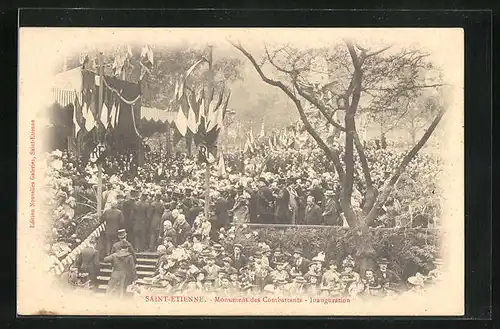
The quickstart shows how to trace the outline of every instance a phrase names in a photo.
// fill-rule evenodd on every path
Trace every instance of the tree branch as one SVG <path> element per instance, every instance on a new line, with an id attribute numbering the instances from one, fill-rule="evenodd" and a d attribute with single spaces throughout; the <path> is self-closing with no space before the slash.
<path id="1" fill-rule="evenodd" d="M 345 128 L 338 123 L 333 119 L 333 113 L 331 116 L 327 113 L 329 110 L 326 106 L 322 105 L 315 97 L 303 91 L 298 85 L 296 79 L 293 79 L 293 84 L 299 95 L 301 96 L 318 109 L 326 118 L 328 122 L 329 123 L 335 127 L 342 131 L 345 131 Z"/>
<path id="2" fill-rule="evenodd" d="M 393 175 L 385 185 L 382 193 L 378 197 L 374 205 L 364 220 L 368 226 L 377 216 L 379 210 L 385 202 L 389 196 L 392 191 L 395 184 L 407 166 L 425 144 L 435 130 L 437 126 L 441 120 L 447 109 L 448 108 L 442 108 L 433 121 L 427 130 L 423 135 L 416 145 L 407 153 L 396 170 Z"/>
<path id="3" fill-rule="evenodd" d="M 345 175 L 339 156 L 338 151 L 330 149 L 317 133 L 309 122 L 299 99 L 294 95 L 292 91 L 281 82 L 268 78 L 264 73 L 251 54 L 244 49 L 241 45 L 238 45 L 233 42 L 228 41 L 237 49 L 250 61 L 262 80 L 268 84 L 279 88 L 294 102 L 305 127 L 308 132 L 318 144 L 318 145 L 334 163 L 334 165 L 339 176 L 340 181 L 344 181 Z"/>

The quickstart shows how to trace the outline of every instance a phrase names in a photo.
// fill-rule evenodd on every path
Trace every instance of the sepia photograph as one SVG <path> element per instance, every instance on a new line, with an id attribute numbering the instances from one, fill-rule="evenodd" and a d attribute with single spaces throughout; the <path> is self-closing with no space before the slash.
<path id="1" fill-rule="evenodd" d="M 26 28 L 19 28 L 18 262 L 17 267 L 18 314 L 97 315 L 464 315 L 464 157 L 463 153 L 464 61 L 463 29 L 451 28 Z"/>

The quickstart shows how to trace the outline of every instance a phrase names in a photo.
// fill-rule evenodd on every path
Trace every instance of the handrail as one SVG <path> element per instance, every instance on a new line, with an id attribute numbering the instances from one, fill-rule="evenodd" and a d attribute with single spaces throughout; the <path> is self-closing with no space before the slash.
<path id="1" fill-rule="evenodd" d="M 91 238 L 95 238 L 99 236 L 101 232 L 103 232 L 105 228 L 105 222 L 103 222 L 91 233 L 75 248 L 69 253 L 65 257 L 62 261 L 58 262 L 58 264 L 49 269 L 49 273 L 56 275 L 60 275 L 63 273 L 67 266 L 72 265 L 75 260 L 77 256 L 82 250 L 84 248 L 88 246 Z"/>

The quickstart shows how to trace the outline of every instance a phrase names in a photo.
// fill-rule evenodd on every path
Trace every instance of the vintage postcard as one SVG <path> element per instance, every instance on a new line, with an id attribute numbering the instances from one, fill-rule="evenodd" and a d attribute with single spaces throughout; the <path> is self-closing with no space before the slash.
<path id="1" fill-rule="evenodd" d="M 19 89 L 17 310 L 19 315 L 313 315 L 319 316 L 404 315 L 464 315 L 464 34 L 462 29 L 446 28 L 172 28 L 19 28 Z"/>

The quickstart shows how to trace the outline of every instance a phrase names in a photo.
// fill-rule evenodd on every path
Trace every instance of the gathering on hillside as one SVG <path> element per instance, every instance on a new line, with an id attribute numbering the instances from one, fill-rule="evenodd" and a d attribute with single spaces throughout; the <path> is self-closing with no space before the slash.
<path id="1" fill-rule="evenodd" d="M 353 92 L 355 78 L 363 75 L 354 75 L 347 90 L 340 93 L 330 84 L 319 88 L 317 82 L 305 87 L 306 76 L 299 81 L 299 72 L 280 69 L 269 54 L 267 60 L 284 73 L 292 76 L 293 88 L 267 78 L 250 54 L 240 44 L 233 47 L 250 61 L 264 82 L 281 89 L 298 111 L 300 120 L 279 122 L 279 128 L 266 131 L 264 118 L 261 131 L 255 138 L 251 122 L 244 131 L 242 121 L 230 127 L 237 111 L 227 109 L 232 92 L 220 77 L 219 83 L 214 83 L 211 46 L 195 56 L 196 60 L 185 64 L 167 83 L 154 73 L 153 50 L 147 45 L 136 59 L 130 47 L 116 57 L 113 64 L 103 65 L 102 52 L 93 63 L 86 54 L 74 72 L 84 87 L 64 99 L 75 99 L 53 113 L 65 117 L 67 128 L 56 147 L 39 157 L 45 168 L 44 200 L 52 228 L 46 235 L 45 248 L 49 270 L 64 287 L 122 298 L 159 295 L 189 295 L 240 296 L 251 295 L 302 296 L 352 299 L 393 298 L 402 295 L 421 294 L 441 280 L 443 263 L 435 230 L 441 226 L 440 187 L 441 159 L 425 146 L 444 113 L 435 97 L 425 95 L 429 110 L 422 120 L 431 124 L 427 130 L 411 131 L 413 142 L 403 145 L 385 136 L 391 129 L 380 117 L 394 115 L 400 119 L 405 113 L 388 114 L 386 103 L 409 102 L 421 96 L 410 86 L 408 93 L 394 93 L 383 85 L 367 98 L 382 110 L 371 113 L 366 103 L 362 103 L 363 122 L 370 118 L 381 132 L 369 140 L 355 121 L 361 91 Z M 142 80 L 153 77 L 169 90 L 156 90 L 166 104 L 164 109 L 140 112 L 144 95 Z M 406 86 L 405 69 L 419 70 L 403 51 L 400 66 L 388 72 L 394 91 Z M 340 52 L 357 63 L 356 51 L 348 41 Z M 126 67 L 141 74 L 135 82 L 126 81 L 124 71 Z M 203 63 L 209 63 L 208 77 L 200 73 Z M 366 80 L 371 84 L 381 83 L 381 77 Z M 368 73 L 378 75 L 385 70 L 377 69 Z M 273 104 L 265 107 L 272 112 Z M 416 119 L 410 123 L 415 129 Z"/>

